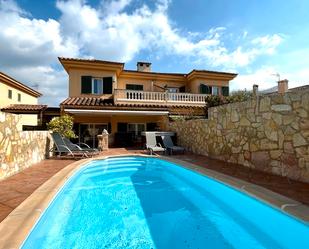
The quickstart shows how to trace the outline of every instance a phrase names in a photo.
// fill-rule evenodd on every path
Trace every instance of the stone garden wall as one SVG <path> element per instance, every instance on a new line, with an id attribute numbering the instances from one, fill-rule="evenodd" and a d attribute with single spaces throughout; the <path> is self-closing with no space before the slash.
<path id="1" fill-rule="evenodd" d="M 290 92 L 283 95 L 278 94 L 265 96 L 261 96 L 245 102 L 229 104 L 211 108 L 209 110 L 209 120 L 203 120 L 175 121 L 169 123 L 170 130 L 177 132 L 178 139 L 178 143 L 194 153 L 205 155 L 222 160 L 240 164 L 260 170 L 302 181 L 309 182 L 309 89 L 296 92 Z"/>
<path id="2" fill-rule="evenodd" d="M 0 112 L 0 180 L 1 180 L 22 170 L 31 166 L 32 164 L 37 163 L 46 158 L 49 154 L 48 152 L 52 145 L 52 140 L 50 136 L 48 131 L 19 131 L 17 129 L 20 116 L 17 115 L 4 113 Z"/>

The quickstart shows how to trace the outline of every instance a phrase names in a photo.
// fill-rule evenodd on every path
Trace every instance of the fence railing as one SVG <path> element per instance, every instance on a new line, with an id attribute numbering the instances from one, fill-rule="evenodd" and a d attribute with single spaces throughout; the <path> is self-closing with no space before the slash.
<path id="1" fill-rule="evenodd" d="M 120 89 L 116 89 L 114 93 L 114 97 L 115 103 L 119 103 L 132 102 L 141 103 L 148 104 L 146 103 L 157 104 L 155 103 L 161 104 L 165 103 L 166 104 L 193 105 L 205 105 L 206 97 L 209 95 L 205 94 L 182 93 L 157 92 L 143 91 L 128 90 Z"/>

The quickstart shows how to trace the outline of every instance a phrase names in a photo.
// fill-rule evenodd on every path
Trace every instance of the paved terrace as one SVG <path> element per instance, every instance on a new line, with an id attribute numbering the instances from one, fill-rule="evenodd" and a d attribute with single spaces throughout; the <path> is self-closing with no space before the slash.
<path id="1" fill-rule="evenodd" d="M 173 157 L 207 168 L 256 184 L 283 195 L 303 203 L 309 206 L 309 184 L 295 181 L 282 177 L 268 174 L 259 171 L 251 170 L 243 166 L 227 163 L 202 156 L 191 154 L 187 154 L 183 155 L 177 155 Z M 29 196 L 40 186 L 59 171 L 75 160 L 70 159 L 54 159 L 45 160 L 27 169 L 0 182 L 0 222 L 5 219 L 10 212 L 11 212 Z M 119 155 L 137 153 L 135 154 L 146 153 L 144 150 L 134 150 L 121 148 L 117 148 L 101 153 L 104 155 Z"/>

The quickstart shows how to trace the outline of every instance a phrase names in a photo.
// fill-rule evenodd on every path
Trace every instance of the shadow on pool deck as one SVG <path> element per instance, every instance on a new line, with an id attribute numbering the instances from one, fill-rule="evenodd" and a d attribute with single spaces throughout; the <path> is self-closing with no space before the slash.
<path id="1" fill-rule="evenodd" d="M 260 186 L 300 202 L 304 204 L 309 205 L 309 183 L 302 182 L 289 179 L 285 177 L 279 176 L 264 172 L 256 170 L 240 165 L 221 161 L 204 156 L 192 154 L 187 154 L 183 155 L 176 155 L 172 157 L 195 164 L 202 167 L 217 171 L 222 173 Z"/>

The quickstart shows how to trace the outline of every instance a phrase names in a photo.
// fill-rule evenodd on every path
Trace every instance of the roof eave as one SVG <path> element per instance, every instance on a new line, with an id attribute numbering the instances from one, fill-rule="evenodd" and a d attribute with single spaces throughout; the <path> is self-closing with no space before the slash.
<path id="1" fill-rule="evenodd" d="M 220 79 L 229 80 L 229 81 L 234 79 L 238 74 L 234 73 L 221 72 L 215 71 L 201 70 L 197 70 L 195 69 L 186 75 L 186 76 L 188 80 L 190 80 L 196 78 L 213 78 Z"/>
<path id="2" fill-rule="evenodd" d="M 99 70 L 106 69 L 113 71 L 116 71 L 118 75 L 124 68 L 124 63 L 96 60 L 80 59 L 70 58 L 58 57 L 58 59 L 61 64 L 68 74 L 69 74 L 69 70 L 72 68 L 90 68 Z"/>
<path id="3" fill-rule="evenodd" d="M 0 72 L 0 80 L 4 83 L 20 90 L 32 96 L 37 98 L 42 96 L 43 95 L 39 92 L 18 81 L 14 79 L 8 75 L 3 73 L 4 72 Z"/>

